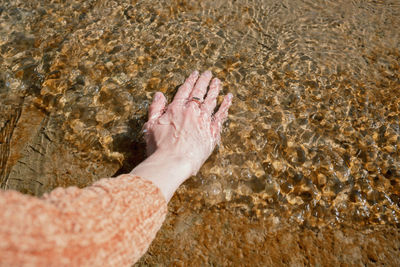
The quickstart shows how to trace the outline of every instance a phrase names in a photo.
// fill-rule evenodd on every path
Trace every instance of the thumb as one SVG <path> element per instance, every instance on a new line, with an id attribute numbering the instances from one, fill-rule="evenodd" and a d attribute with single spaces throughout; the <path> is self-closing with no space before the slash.
<path id="1" fill-rule="evenodd" d="M 232 100 L 233 96 L 230 92 L 229 94 L 225 96 L 221 105 L 218 111 L 215 113 L 211 127 L 213 136 L 217 142 L 219 142 L 219 138 L 222 127 L 222 125 L 226 119 L 228 115 L 228 111 L 232 103 Z"/>

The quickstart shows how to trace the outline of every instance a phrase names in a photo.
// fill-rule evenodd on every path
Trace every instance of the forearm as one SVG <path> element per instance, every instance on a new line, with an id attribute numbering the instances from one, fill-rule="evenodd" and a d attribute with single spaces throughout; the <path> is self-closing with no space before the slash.
<path id="1" fill-rule="evenodd" d="M 188 160 L 181 156 L 167 151 L 156 151 L 150 156 L 131 171 L 131 174 L 142 177 L 144 179 L 153 182 L 161 191 L 168 203 L 174 193 L 183 182 L 190 176 L 193 171 L 193 169 Z"/>

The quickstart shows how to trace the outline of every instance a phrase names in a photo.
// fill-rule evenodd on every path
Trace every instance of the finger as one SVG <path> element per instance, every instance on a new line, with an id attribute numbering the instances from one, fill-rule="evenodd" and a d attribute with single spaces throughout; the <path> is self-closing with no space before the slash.
<path id="1" fill-rule="evenodd" d="M 194 71 L 185 81 L 179 88 L 174 98 L 174 101 L 181 99 L 187 100 L 195 84 L 198 79 L 199 75 L 198 71 Z"/>
<path id="2" fill-rule="evenodd" d="M 203 98 L 207 91 L 207 88 L 209 84 L 212 77 L 212 75 L 211 71 L 207 71 L 203 73 L 202 74 L 196 83 L 190 95 L 190 98 L 196 97 L 197 98 L 203 99 Z"/>
<path id="3" fill-rule="evenodd" d="M 216 106 L 217 102 L 217 97 L 220 91 L 221 87 L 221 83 L 219 79 L 216 78 L 211 81 L 209 92 L 208 90 L 206 98 L 202 106 L 202 111 L 211 116 Z"/>
<path id="4" fill-rule="evenodd" d="M 163 112 L 167 101 L 163 93 L 159 92 L 156 92 L 153 101 L 150 106 L 148 114 L 148 119 L 149 121 L 157 119 Z"/>
<path id="5" fill-rule="evenodd" d="M 228 112 L 230 105 L 231 107 L 233 95 L 230 93 L 229 94 L 225 96 L 221 105 L 219 109 L 214 116 L 212 127 L 214 135 L 214 137 L 217 137 L 219 134 L 221 130 L 223 122 L 225 121 L 228 115 Z"/>

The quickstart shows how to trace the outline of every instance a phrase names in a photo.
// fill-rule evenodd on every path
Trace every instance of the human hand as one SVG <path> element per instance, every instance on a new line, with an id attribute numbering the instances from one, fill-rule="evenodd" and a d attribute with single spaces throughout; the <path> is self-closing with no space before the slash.
<path id="1" fill-rule="evenodd" d="M 191 174 L 195 175 L 212 152 L 216 144 L 219 143 L 222 125 L 227 117 L 229 108 L 232 102 L 232 94 L 226 95 L 218 111 L 214 115 L 214 110 L 217 103 L 217 97 L 221 88 L 221 81 L 215 77 L 211 82 L 207 93 L 207 88 L 213 75 L 210 71 L 206 71 L 199 78 L 199 74 L 196 70 L 188 77 L 184 83 L 178 90 L 172 102 L 168 105 L 165 97 L 161 92 L 157 92 L 149 109 L 149 119 L 144 126 L 145 138 L 147 146 L 148 157 L 156 151 L 163 153 L 168 157 L 178 157 L 189 161 L 191 168 Z"/>

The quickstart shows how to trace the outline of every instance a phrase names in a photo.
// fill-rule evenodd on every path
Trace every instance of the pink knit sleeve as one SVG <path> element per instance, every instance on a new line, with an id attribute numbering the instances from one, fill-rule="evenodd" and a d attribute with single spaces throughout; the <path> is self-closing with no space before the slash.
<path id="1" fill-rule="evenodd" d="M 105 178 L 84 189 L 80 189 L 76 187 L 58 188 L 40 198 L 24 195 L 15 191 L 0 191 L 0 266 L 130 266 L 144 254 L 163 222 L 167 212 L 167 204 L 160 190 L 151 182 L 132 175 L 122 175 L 116 178 Z"/>

